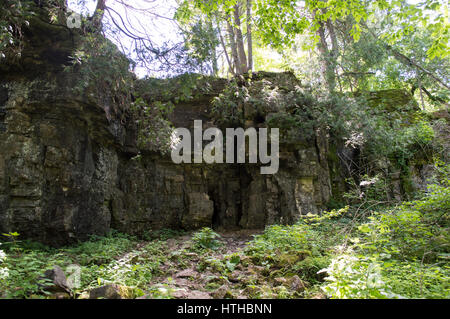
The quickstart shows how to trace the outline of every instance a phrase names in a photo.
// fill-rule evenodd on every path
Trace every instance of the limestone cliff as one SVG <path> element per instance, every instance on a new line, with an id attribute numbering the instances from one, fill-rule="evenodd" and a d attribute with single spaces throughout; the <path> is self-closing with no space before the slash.
<path id="1" fill-rule="evenodd" d="M 0 232 L 18 231 L 23 238 L 29 238 L 53 245 L 61 245 L 88 238 L 91 234 L 103 235 L 112 228 L 135 234 L 159 228 L 180 228 L 191 229 L 203 226 L 258 228 L 274 223 L 293 223 L 302 213 L 315 212 L 327 202 L 331 195 L 328 168 L 326 160 L 327 145 L 325 137 L 316 134 L 296 144 L 282 144 L 280 170 L 275 176 L 261 176 L 257 165 L 242 164 L 205 165 L 195 164 L 175 165 L 168 157 L 143 150 L 139 159 L 132 158 L 137 154 L 134 125 L 131 119 L 125 120 L 109 113 L 101 94 L 88 89 L 80 95 L 74 88 L 79 79 L 76 74 L 64 72 L 61 65 L 69 63 L 67 57 L 77 46 L 77 36 L 64 28 L 38 22 L 32 26 L 26 36 L 25 54 L 19 62 L 3 62 L 1 66 L 0 101 Z M 206 126 L 214 124 L 210 102 L 224 87 L 226 81 L 220 80 L 216 91 L 177 105 L 171 117 L 174 127 L 192 125 L 194 119 L 203 119 Z M 247 116 L 246 125 L 259 125 L 257 116 Z"/>
<path id="2" fill-rule="evenodd" d="M 328 139 L 324 133 L 313 127 L 304 126 L 307 134 L 291 128 L 288 121 L 280 146 L 280 169 L 276 175 L 261 175 L 258 164 L 174 164 L 169 157 L 138 147 L 135 120 L 126 110 L 117 110 L 108 97 L 108 91 L 91 85 L 80 94 L 75 88 L 80 80 L 80 74 L 64 72 L 63 65 L 69 65 L 69 56 L 80 42 L 77 34 L 62 26 L 56 26 L 40 21 L 35 21 L 25 35 L 24 53 L 20 61 L 2 61 L 0 68 L 0 232 L 18 231 L 22 236 L 56 246 L 87 239 L 91 234 L 102 235 L 113 229 L 135 234 L 163 228 L 193 229 L 206 226 L 228 229 L 239 228 L 256 229 L 275 223 L 293 223 L 303 214 L 319 212 L 332 196 L 332 181 L 330 177 Z M 243 127 L 265 127 L 271 121 L 289 118 L 291 101 L 300 84 L 291 73 L 276 74 L 260 73 L 253 77 L 253 90 L 262 92 L 266 87 L 277 88 L 278 96 L 265 103 L 246 102 L 238 106 Z M 174 126 L 191 128 L 195 119 L 202 119 L 204 127 L 225 126 L 224 122 L 214 112 L 211 101 L 222 93 L 228 82 L 223 79 L 214 79 L 209 82 L 197 82 L 200 89 L 207 85 L 213 89 L 202 90 L 187 100 L 173 100 L 175 107 L 169 118 Z M 175 88 L 166 80 L 145 81 L 146 98 L 150 103 L 167 99 L 160 91 L 161 86 L 170 92 Z M 278 105 L 283 100 L 283 109 Z"/>

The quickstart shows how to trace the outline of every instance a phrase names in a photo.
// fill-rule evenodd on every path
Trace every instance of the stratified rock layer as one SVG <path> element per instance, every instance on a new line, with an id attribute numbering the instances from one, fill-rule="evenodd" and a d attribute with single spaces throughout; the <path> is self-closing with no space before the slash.
<path id="1" fill-rule="evenodd" d="M 0 88 L 2 92 L 0 127 L 0 227 L 2 232 L 17 231 L 24 237 L 39 240 L 49 244 L 59 245 L 86 238 L 92 234 L 104 234 L 113 227 L 125 232 L 137 234 L 154 229 L 167 228 L 193 229 L 213 225 L 225 228 L 260 228 L 273 223 L 292 223 L 302 214 L 315 211 L 330 198 L 329 176 L 327 164 L 324 160 L 326 153 L 326 142 L 318 143 L 319 136 L 311 139 L 309 147 L 280 150 L 280 171 L 274 175 L 261 175 L 259 165 L 241 164 L 173 164 L 170 158 L 148 153 L 134 160 L 126 150 L 132 146 L 126 144 L 127 131 L 120 123 L 107 120 L 103 106 L 98 101 L 85 99 L 72 93 L 68 80 L 61 73 L 45 78 L 20 78 L 3 83 Z M 184 105 L 176 110 L 196 115 Z M 210 105 L 200 105 L 206 110 Z"/>
<path id="2" fill-rule="evenodd" d="M 261 175 L 259 165 L 253 164 L 174 164 L 169 157 L 144 152 L 137 160 L 129 152 L 136 144 L 129 136 L 137 135 L 118 120 L 106 117 L 105 107 L 99 99 L 76 95 L 72 89 L 77 79 L 62 72 L 43 73 L 38 77 L 29 77 L 9 71 L 7 80 L 0 85 L 0 232 L 18 231 L 23 238 L 30 238 L 54 245 L 60 245 L 87 238 L 92 234 L 103 235 L 112 228 L 135 234 L 162 228 L 176 228 L 193 229 L 205 226 L 216 226 L 226 228 L 261 228 L 272 223 L 293 223 L 302 213 L 315 212 L 330 198 L 329 174 L 326 159 L 326 140 L 318 135 L 295 146 L 280 148 L 280 171 L 274 175 Z M 209 98 L 176 106 L 174 115 L 189 114 L 190 120 L 209 118 Z M 186 117 L 179 121 L 173 117 L 174 126 L 185 124 Z"/>

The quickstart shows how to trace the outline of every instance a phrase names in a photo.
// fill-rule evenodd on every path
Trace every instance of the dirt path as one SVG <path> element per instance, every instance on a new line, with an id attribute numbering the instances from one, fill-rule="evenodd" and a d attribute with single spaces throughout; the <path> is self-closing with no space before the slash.
<path id="1" fill-rule="evenodd" d="M 150 284 L 152 291 L 159 290 L 164 293 L 170 294 L 173 298 L 190 299 L 231 298 L 244 298 L 241 279 L 250 275 L 248 269 L 244 271 L 239 265 L 235 269 L 231 268 L 224 268 L 224 261 L 226 257 L 235 253 L 245 248 L 248 242 L 252 240 L 257 231 L 247 231 L 222 232 L 219 240 L 222 244 L 219 248 L 212 250 L 207 253 L 197 252 L 190 249 L 191 241 L 191 235 L 183 236 L 167 240 L 167 250 L 170 255 L 169 260 L 162 265 L 161 270 L 164 275 L 154 278 Z"/>

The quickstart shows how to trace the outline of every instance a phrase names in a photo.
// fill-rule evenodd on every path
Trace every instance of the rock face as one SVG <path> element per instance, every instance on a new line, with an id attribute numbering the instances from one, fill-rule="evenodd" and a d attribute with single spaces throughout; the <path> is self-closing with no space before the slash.
<path id="1" fill-rule="evenodd" d="M 71 91 L 71 80 L 62 73 L 37 78 L 13 77 L 9 72 L 10 79 L 0 85 L 0 232 L 18 231 L 23 238 L 31 238 L 52 245 L 61 245 L 88 238 L 91 234 L 104 234 L 112 228 L 129 233 L 138 234 L 154 229 L 167 228 L 193 229 L 205 226 L 217 226 L 225 228 L 260 228 L 273 223 L 292 223 L 302 214 L 315 211 L 330 198 L 329 175 L 326 160 L 326 142 L 320 135 L 310 139 L 308 147 L 280 149 L 280 171 L 274 175 L 261 175 L 257 165 L 243 164 L 188 164 L 176 165 L 167 157 L 144 152 L 140 159 L 132 159 L 128 150 L 134 146 L 126 143 L 134 133 L 114 119 L 107 120 L 104 108 L 100 101 L 77 96 Z M 184 105 L 176 106 L 176 113 L 185 111 L 195 118 L 195 112 Z M 210 104 L 202 104 L 197 114 L 204 116 L 203 109 L 210 109 Z"/>
<path id="2" fill-rule="evenodd" d="M 300 121 L 292 130 L 292 109 L 301 110 L 302 101 L 294 101 L 300 85 L 292 74 L 256 73 L 253 78 L 253 90 L 261 93 L 262 99 L 257 103 L 250 103 L 251 98 L 239 104 L 236 110 L 240 115 L 241 125 L 226 126 L 217 115 L 210 101 L 224 91 L 227 80 L 214 78 L 213 84 L 204 81 L 196 82 L 196 87 L 207 88 L 188 100 L 173 99 L 175 107 L 169 119 L 175 127 L 193 128 L 194 120 L 202 120 L 204 129 L 215 125 L 224 131 L 224 127 L 265 127 L 274 121 L 284 125 L 289 134 L 282 135 L 280 142 L 280 165 L 278 173 L 271 175 L 260 175 L 260 164 L 174 164 L 168 156 L 163 156 L 145 149 L 138 150 L 137 131 L 133 117 L 123 115 L 105 98 L 110 92 L 90 86 L 80 93 L 74 89 L 83 79 L 80 74 L 64 72 L 61 66 L 70 62 L 68 56 L 76 49 L 79 38 L 65 27 L 44 23 L 39 18 L 25 34 L 24 58 L 19 62 L 0 62 L 0 232 L 19 232 L 21 237 L 40 241 L 53 246 L 59 246 L 86 239 L 91 235 L 102 235 L 113 229 L 136 235 L 163 228 L 195 229 L 206 226 L 227 229 L 260 229 L 273 223 L 293 224 L 301 215 L 318 212 L 329 201 L 333 190 L 344 181 L 337 160 L 329 161 L 336 149 L 329 151 L 327 136 Z M 175 89 L 166 79 L 149 82 L 148 100 L 160 101 L 168 97 L 163 92 Z M 408 96 L 389 91 L 370 95 L 372 103 L 385 103 L 392 95 L 401 97 L 394 103 L 408 105 Z"/>
<path id="3" fill-rule="evenodd" d="M 328 201 L 330 194 L 328 174 L 326 163 L 322 167 L 316 147 L 310 149 L 293 151 L 284 154 L 287 158 L 281 162 L 280 171 L 274 175 L 261 175 L 258 167 L 247 164 L 199 165 L 191 164 L 177 165 L 172 163 L 170 159 L 145 156 L 138 162 L 127 163 L 121 172 L 118 194 L 112 201 L 112 221 L 113 227 L 122 231 L 140 233 L 149 229 L 167 227 L 194 229 L 205 226 L 212 226 L 230 229 L 238 228 L 259 229 L 267 225 L 277 223 L 294 223 L 300 215 L 315 212 Z"/>
<path id="4" fill-rule="evenodd" d="M 4 113 L 1 124 L 3 128 L 0 132 L 0 225 L 3 232 L 16 229 L 25 237 L 36 238 L 48 243 L 61 244 L 72 238 L 86 239 L 89 234 L 107 232 L 110 227 L 111 218 L 109 203 L 113 196 L 117 177 L 118 156 L 117 149 L 114 145 L 120 137 L 111 133 L 111 124 L 106 120 L 103 109 L 97 106 L 80 101 L 65 87 L 70 87 L 63 77 L 54 78 L 11 81 L 1 86 L 3 91 L 7 91 L 7 100 L 3 99 L 1 108 Z"/>
<path id="5" fill-rule="evenodd" d="M 68 55 L 76 48 L 77 36 L 65 27 L 44 23 L 38 18 L 26 32 L 23 58 L 19 63 L 3 61 L 0 66 L 0 232 L 18 231 L 22 238 L 29 238 L 54 246 L 59 246 L 86 239 L 92 234 L 103 235 L 113 228 L 127 233 L 140 234 L 154 229 L 169 228 L 195 229 L 207 225 L 226 229 L 239 228 L 261 228 L 272 223 L 294 223 L 301 214 L 318 211 L 331 197 L 326 137 L 314 131 L 312 136 L 295 141 L 280 141 L 280 171 L 274 175 L 261 175 L 258 164 L 174 164 L 170 158 L 143 150 L 140 157 L 136 158 L 136 133 L 132 122 L 111 112 L 111 108 L 102 97 L 106 93 L 87 88 L 81 95 L 73 89 L 81 79 L 76 74 L 63 72 L 61 65 L 69 63 Z M 217 93 L 204 95 L 187 103 L 177 103 L 171 119 L 175 127 L 192 125 L 195 119 L 204 120 L 205 127 L 214 125 L 211 113 L 211 100 Z M 262 113 L 244 105 L 245 127 L 260 127 L 273 110 L 268 109 Z M 293 90 L 295 78 L 288 74 L 275 75 L 286 95 Z M 254 81 L 262 81 L 271 74 L 259 74 Z"/>
<path id="6" fill-rule="evenodd" d="M 217 117 L 216 106 L 211 103 L 213 99 L 226 91 L 227 79 L 202 79 L 194 83 L 198 93 L 186 100 L 166 93 L 176 88 L 169 80 L 153 80 L 145 83 L 147 88 L 145 99 L 151 102 L 174 102 L 174 109 L 169 118 L 174 126 L 193 129 L 194 120 L 203 120 L 203 129 L 217 125 L 223 132 L 225 127 L 284 127 L 280 142 L 280 164 L 278 173 L 271 175 L 260 175 L 260 164 L 174 164 L 169 157 L 154 153 L 144 148 L 138 149 L 138 134 L 134 119 L 112 102 L 109 90 L 92 84 L 80 92 L 74 89 L 84 80 L 80 72 L 66 73 L 61 66 L 68 65 L 70 56 L 80 42 L 77 33 L 64 27 L 33 18 L 30 28 L 25 30 L 22 59 L 18 62 L 1 60 L 0 69 L 0 232 L 19 232 L 21 237 L 40 241 L 53 246 L 59 246 L 86 239 L 91 235 L 102 235 L 113 229 L 136 235 L 163 228 L 195 229 L 206 226 L 225 229 L 260 229 L 273 223 L 293 224 L 301 215 L 318 212 L 342 186 L 346 173 L 336 155 L 340 152 L 351 152 L 343 157 L 350 158 L 359 155 L 348 149 L 329 148 L 327 136 L 296 116 L 306 107 L 308 98 L 298 100 L 298 91 L 301 85 L 291 73 L 255 73 L 252 79 L 253 93 L 260 93 L 261 97 L 256 103 L 252 95 L 235 105 L 241 123 L 225 125 L 224 118 Z M 411 97 L 398 91 L 371 92 L 367 98 L 371 105 L 384 104 L 388 107 L 399 105 L 406 110 L 417 107 L 411 103 Z M 238 89 L 244 96 L 248 90 L 245 80 Z"/>

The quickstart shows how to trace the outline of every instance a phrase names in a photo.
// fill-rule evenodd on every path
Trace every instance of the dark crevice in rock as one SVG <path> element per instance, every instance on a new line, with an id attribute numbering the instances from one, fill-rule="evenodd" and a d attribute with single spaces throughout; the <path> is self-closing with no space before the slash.
<path id="1" fill-rule="evenodd" d="M 7 87 L 3 84 L 0 84 L 0 107 L 4 107 L 9 98 L 8 91 Z"/>
<path id="2" fill-rule="evenodd" d="M 220 227 L 220 205 L 218 200 L 217 199 L 217 193 L 212 190 L 211 192 L 211 189 L 208 193 L 209 198 L 213 201 L 214 208 L 213 212 L 212 221 L 212 225 L 213 229 L 218 229 L 216 228 Z"/>
<path id="3" fill-rule="evenodd" d="M 8 89 L 2 84 L 0 84 L 0 133 L 5 132 L 6 130 L 5 120 L 6 114 L 6 104 L 9 98 L 8 93 Z"/>

